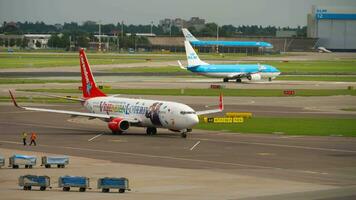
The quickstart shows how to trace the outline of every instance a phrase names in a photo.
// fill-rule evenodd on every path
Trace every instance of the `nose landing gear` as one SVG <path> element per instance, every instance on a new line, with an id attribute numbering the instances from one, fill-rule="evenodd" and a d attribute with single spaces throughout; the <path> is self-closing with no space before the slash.
<path id="1" fill-rule="evenodd" d="M 192 129 L 183 129 L 185 130 L 181 130 L 181 136 L 182 138 L 186 138 L 187 137 L 187 133 L 190 132 L 192 132 Z"/>

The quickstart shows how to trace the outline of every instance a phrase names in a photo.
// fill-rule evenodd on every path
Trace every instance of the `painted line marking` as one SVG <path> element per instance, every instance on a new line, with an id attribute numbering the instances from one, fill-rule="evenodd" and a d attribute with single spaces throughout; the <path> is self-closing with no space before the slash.
<path id="1" fill-rule="evenodd" d="M 202 138 L 195 138 L 193 139 L 198 139 L 204 141 L 215 142 L 219 142 L 237 144 L 248 144 L 253 145 L 268 146 L 286 148 L 306 149 L 309 150 L 327 151 L 334 152 L 352 153 L 356 153 L 356 151 L 354 150 L 338 149 L 328 148 L 312 147 L 295 145 L 291 145 L 277 144 L 270 143 L 250 142 L 239 142 L 223 140 L 218 140 Z M 58 129 L 67 130 L 78 130 L 83 131 L 85 130 L 90 131 L 94 131 L 89 129 L 81 128 L 68 128 L 56 126 L 47 125 L 43 125 L 31 123 L 23 123 L 20 125 L 41 127 Z M 5 122 L 0 122 L 0 124 L 14 125 L 18 125 L 17 123 Z"/>
<path id="2" fill-rule="evenodd" d="M 249 168 L 266 169 L 278 170 L 289 171 L 306 174 L 311 174 L 315 171 L 289 169 L 277 167 L 265 166 L 250 164 L 235 163 L 209 160 L 196 159 L 190 158 L 176 157 L 168 156 L 156 155 L 139 153 L 135 153 L 116 151 L 109 150 L 95 149 L 84 148 L 65 146 L 55 146 L 51 145 L 41 144 L 41 146 L 46 147 L 48 147 L 60 149 L 67 149 L 81 151 L 94 152 L 105 153 L 109 153 L 129 156 L 140 157 L 150 158 L 163 159 L 188 162 L 194 162 L 210 164 L 226 165 L 231 166 L 245 167 Z M 21 145 L 23 144 L 19 142 L 7 141 L 1 141 L 0 139 L 0 143 L 16 144 Z M 317 172 L 314 174 L 326 175 L 329 173 L 323 172 Z"/>
<path id="3" fill-rule="evenodd" d="M 196 146 L 200 144 L 200 141 L 196 142 L 190 149 L 192 151 Z"/>
<path id="4" fill-rule="evenodd" d="M 295 145 L 291 145 L 277 144 L 269 143 L 251 142 L 239 142 L 223 140 L 217 140 L 201 138 L 194 138 L 200 140 L 212 142 L 219 142 L 235 144 L 246 144 L 253 145 L 268 146 L 285 148 L 289 148 L 302 149 L 311 150 L 326 151 L 335 152 L 352 153 L 356 153 L 356 151 L 352 150 L 340 149 L 328 148 L 316 147 L 312 147 Z"/>
<path id="5" fill-rule="evenodd" d="M 89 142 L 103 135 L 104 134 L 99 134 L 89 139 L 88 142 Z"/>

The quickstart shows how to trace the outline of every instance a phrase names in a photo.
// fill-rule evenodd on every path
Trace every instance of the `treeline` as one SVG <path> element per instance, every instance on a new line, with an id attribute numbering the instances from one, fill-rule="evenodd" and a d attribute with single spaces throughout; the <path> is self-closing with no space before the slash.
<path id="1" fill-rule="evenodd" d="M 0 29 L 1 33 L 9 34 L 44 33 L 48 34 L 61 33 L 84 33 L 90 35 L 98 34 L 98 23 L 91 21 L 87 21 L 82 24 L 79 24 L 75 22 L 60 24 L 50 25 L 43 22 L 27 22 L 7 23 L 5 21 Z M 254 25 L 244 25 L 238 26 L 228 25 L 219 26 L 219 36 L 223 37 L 244 36 L 275 36 L 277 30 L 292 30 L 297 32 L 297 36 L 302 37 L 306 37 L 306 27 L 295 27 L 297 28 L 286 27 L 266 26 L 266 27 Z M 121 35 L 122 29 L 124 33 L 150 33 L 152 28 L 153 33 L 160 36 L 182 36 L 181 29 L 175 26 L 165 27 L 158 25 L 129 25 L 119 23 L 115 24 L 101 24 L 101 33 L 104 34 L 113 35 L 117 34 Z M 203 28 L 198 30 L 193 27 L 189 27 L 189 29 L 195 36 L 205 36 L 216 37 L 217 25 L 216 23 L 207 23 Z"/>

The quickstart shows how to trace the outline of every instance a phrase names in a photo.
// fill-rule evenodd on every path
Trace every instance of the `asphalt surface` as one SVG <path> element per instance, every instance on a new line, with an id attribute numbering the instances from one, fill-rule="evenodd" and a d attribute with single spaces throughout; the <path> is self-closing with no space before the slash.
<path id="1" fill-rule="evenodd" d="M 231 134 L 196 130 L 186 139 L 182 139 L 178 135 L 165 130 L 159 130 L 159 134 L 155 136 L 146 136 L 142 128 L 132 128 L 126 135 L 111 135 L 105 124 L 95 120 L 89 121 L 83 119 L 48 113 L 26 112 L 17 109 L 11 106 L 0 106 L 0 148 L 36 151 L 107 160 L 114 162 L 155 166 L 191 169 L 205 169 L 222 172 L 234 175 L 243 175 L 281 180 L 286 180 L 325 185 L 336 187 L 332 190 L 313 191 L 309 194 L 295 193 L 266 197 L 260 199 L 297 199 L 301 197 L 308 199 L 354 199 L 356 192 L 356 138 L 336 137 L 312 137 L 273 135 L 243 134 Z M 38 147 L 22 147 L 20 132 L 34 130 L 39 134 Z M 57 109 L 72 109 L 72 105 L 58 106 Z"/>

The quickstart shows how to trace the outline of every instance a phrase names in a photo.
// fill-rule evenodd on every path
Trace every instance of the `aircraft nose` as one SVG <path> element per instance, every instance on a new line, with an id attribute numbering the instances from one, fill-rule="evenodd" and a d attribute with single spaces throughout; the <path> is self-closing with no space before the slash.
<path id="1" fill-rule="evenodd" d="M 194 114 L 190 116 L 189 119 L 189 125 L 192 127 L 198 124 L 199 123 L 199 119 L 197 115 Z"/>

